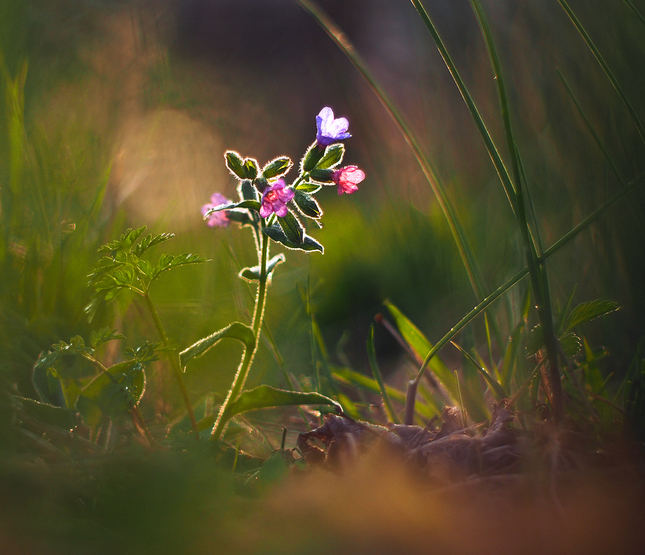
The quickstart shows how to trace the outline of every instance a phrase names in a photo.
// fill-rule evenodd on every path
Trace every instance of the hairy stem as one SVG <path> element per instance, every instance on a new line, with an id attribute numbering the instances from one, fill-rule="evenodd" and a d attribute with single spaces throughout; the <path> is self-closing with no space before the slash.
<path id="1" fill-rule="evenodd" d="M 229 419 L 227 414 L 228 408 L 239 396 L 241 392 L 249 373 L 250 368 L 259 344 L 259 339 L 266 301 L 267 281 L 267 263 L 269 251 L 269 238 L 263 233 L 261 233 L 261 249 L 259 253 L 259 261 L 261 270 L 252 323 L 251 325 L 254 338 L 253 348 L 245 348 L 244 354 L 241 363 L 225 400 L 221 407 L 211 435 L 211 439 L 217 441 L 222 435 L 225 429 Z"/>
<path id="2" fill-rule="evenodd" d="M 147 307 L 151 315 L 157 330 L 164 346 L 167 350 L 170 363 L 178 383 L 188 413 L 192 429 L 198 441 L 200 438 L 196 420 L 188 392 L 183 378 L 183 374 L 179 364 L 178 356 L 175 350 L 171 349 L 169 339 L 156 309 L 148 293 L 146 291 L 143 296 Z"/>

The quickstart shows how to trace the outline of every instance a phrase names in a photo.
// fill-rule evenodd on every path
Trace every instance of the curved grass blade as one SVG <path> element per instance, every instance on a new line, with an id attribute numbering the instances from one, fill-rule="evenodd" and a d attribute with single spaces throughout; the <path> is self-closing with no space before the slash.
<path id="1" fill-rule="evenodd" d="M 228 405 L 225 415 L 227 419 L 239 414 L 253 410 L 283 406 L 304 405 L 332 405 L 337 411 L 342 412 L 342 408 L 340 404 L 332 399 L 321 394 L 312 392 L 308 393 L 303 392 L 283 390 L 266 385 L 262 385 L 256 388 L 242 392 L 236 400 Z"/>
<path id="2" fill-rule="evenodd" d="M 406 141 L 423 172 L 436 198 L 445 217 L 476 296 L 479 301 L 484 295 L 484 282 L 481 271 L 467 239 L 465 232 L 435 171 L 429 160 L 422 151 L 418 140 L 398 110 L 369 70 L 349 39 L 319 6 L 311 0 L 296 0 L 304 9 L 309 12 L 324 30 L 343 52 L 372 90 L 396 125 Z"/>
<path id="3" fill-rule="evenodd" d="M 334 367 L 332 370 L 332 375 L 335 381 L 343 385 L 351 385 L 373 393 L 380 393 L 380 388 L 375 380 L 363 374 L 344 367 Z M 430 407 L 423 404 L 417 403 L 415 409 L 417 413 L 427 419 L 432 417 L 441 413 L 440 407 Z M 399 390 L 387 385 L 384 385 L 390 399 L 403 404 L 406 402 L 406 394 Z"/>
<path id="4" fill-rule="evenodd" d="M 600 65 L 628 111 L 644 143 L 645 141 L 645 129 L 636 112 L 608 65 L 605 61 L 600 52 L 583 26 L 569 5 L 566 0 L 558 0 L 560 4 L 569 17 Z"/>
<path id="5" fill-rule="evenodd" d="M 435 26 L 420 0 L 411 0 L 411 1 L 431 35 L 435 44 L 457 87 L 481 136 L 502 184 L 513 212 L 517 212 L 517 192 L 513 183 L 494 142 L 482 118 L 474 101 Z"/>
<path id="6" fill-rule="evenodd" d="M 458 344 L 451 340 L 451 344 L 457 348 L 477 370 L 482 376 L 494 392 L 497 400 L 503 399 L 508 397 L 504 389 L 477 360 Z"/>
<path id="7" fill-rule="evenodd" d="M 400 422 L 393 407 L 384 384 L 377 361 L 374 346 L 374 328 L 371 324 L 368 337 L 367 344 L 368 359 L 374 377 L 378 384 L 388 418 L 392 422 L 399 424 Z"/>

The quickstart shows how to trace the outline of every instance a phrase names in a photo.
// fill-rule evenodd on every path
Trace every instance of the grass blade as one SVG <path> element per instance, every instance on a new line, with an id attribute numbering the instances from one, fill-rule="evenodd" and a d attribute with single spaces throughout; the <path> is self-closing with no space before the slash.
<path id="1" fill-rule="evenodd" d="M 376 357 L 374 346 L 374 326 L 371 324 L 367 342 L 367 349 L 369 362 L 373 375 L 379 386 L 388 419 L 396 424 L 400 423 L 389 397 L 382 378 Z"/>
<path id="2" fill-rule="evenodd" d="M 627 5 L 645 26 L 645 16 L 643 16 L 640 12 L 633 4 L 630 0 L 624 0 L 624 1 Z"/>
<path id="3" fill-rule="evenodd" d="M 474 101 L 458 71 L 427 11 L 419 0 L 411 0 L 411 1 L 430 33 L 440 54 L 450 73 L 462 97 L 481 136 L 505 191 L 513 212 L 516 213 L 517 193 L 506 168 L 494 142 L 478 110 Z"/>
<path id="4" fill-rule="evenodd" d="M 594 43 L 569 5 L 566 0 L 558 0 L 560 4 L 567 14 L 600 65 L 628 111 L 643 141 L 645 142 L 645 129 L 637 115 L 635 110 L 620 85 Z"/>
<path id="5" fill-rule="evenodd" d="M 311 0 L 296 0 L 301 7 L 311 14 L 314 18 L 347 57 L 370 87 L 398 128 L 412 151 L 428 182 L 440 206 L 448 224 L 477 299 L 481 299 L 484 295 L 484 283 L 481 271 L 467 239 L 465 232 L 431 163 L 422 151 L 418 140 L 398 110 L 369 70 L 349 39 L 317 4 Z"/>
<path id="6" fill-rule="evenodd" d="M 457 348 L 477 370 L 482 376 L 494 392 L 497 400 L 503 399 L 508 397 L 502 386 L 495 380 L 485 368 L 474 359 L 474 357 L 459 345 L 453 341 L 450 343 Z"/>

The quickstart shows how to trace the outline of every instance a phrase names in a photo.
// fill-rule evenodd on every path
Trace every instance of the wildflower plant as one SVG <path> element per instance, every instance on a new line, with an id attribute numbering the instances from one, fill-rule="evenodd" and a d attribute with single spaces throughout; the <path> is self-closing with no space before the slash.
<path id="1" fill-rule="evenodd" d="M 109 341 L 126 339 L 118 331 L 107 328 L 93 334 L 88 347 L 81 336 L 72 337 L 69 344 L 61 341 L 39 359 L 33 374 L 46 386 L 41 395 L 46 398 L 54 391 L 63 397 L 63 407 L 48 406 L 60 421 L 73 423 L 78 413 L 97 440 L 105 428 L 129 415 L 135 427 L 151 447 L 156 441 L 147 427 L 138 405 L 145 392 L 145 368 L 163 353 L 167 357 L 182 395 L 192 430 L 197 439 L 209 432 L 213 440 L 219 440 L 231 418 L 246 411 L 270 407 L 305 404 L 330 405 L 339 412 L 342 407 L 334 400 L 315 392 L 288 391 L 264 385 L 249 391 L 243 391 L 259 342 L 268 287 L 276 267 L 286 259 L 283 253 L 269 257 L 270 242 L 276 242 L 290 249 L 323 253 L 323 246 L 308 234 L 304 224 L 309 221 L 319 226 L 323 212 L 314 196 L 325 186 L 338 186 L 339 194 L 356 192 L 365 174 L 355 166 L 340 167 L 346 149 L 340 141 L 349 137 L 347 119 L 334 119 L 331 108 L 324 108 L 317 117 L 317 139 L 306 151 L 299 165 L 299 174 L 293 182 L 287 184 L 286 175 L 295 165 L 287 156 L 279 156 L 260 168 L 256 159 L 243 157 L 235 151 L 225 152 L 225 165 L 237 180 L 238 201 L 232 201 L 216 191 L 200 211 L 209 227 L 227 227 L 233 222 L 252 229 L 259 264 L 242 270 L 239 275 L 241 279 L 258 284 L 252 323 L 235 322 L 201 339 L 180 352 L 168 336 L 151 296 L 152 285 L 162 274 L 183 266 L 203 263 L 207 260 L 191 252 L 177 255 L 162 254 L 155 264 L 147 259 L 148 250 L 171 239 L 174 234 L 144 235 L 145 227 L 127 230 L 120 238 L 98 249 L 104 255 L 89 276 L 94 293 L 86 311 L 91 321 L 102 303 L 111 301 L 126 291 L 142 299 L 159 337 L 156 343 L 146 342 L 135 350 L 126 348 L 125 361 L 104 365 L 96 356 L 97 347 Z M 225 338 L 239 340 L 244 346 L 244 353 L 233 382 L 216 416 L 208 413 L 198 421 L 183 377 L 187 364 Z"/>
<path id="2" fill-rule="evenodd" d="M 204 205 L 202 212 L 209 225 L 223 226 L 232 221 L 252 228 L 259 264 L 242 270 L 239 275 L 243 279 L 257 283 L 258 287 L 251 326 L 236 323 L 200 341 L 181 353 L 180 358 L 182 364 L 208 349 L 226 335 L 243 341 L 246 347 L 240 366 L 212 428 L 212 437 L 217 440 L 223 432 L 236 404 L 242 397 L 242 393 L 258 344 L 266 300 L 267 286 L 276 267 L 286 259 L 282 253 L 269 258 L 269 243 L 275 242 L 290 249 L 323 253 L 324 246 L 308 234 L 304 223 L 308 222 L 319 227 L 323 212 L 315 196 L 325 186 L 338 186 L 338 194 L 356 192 L 366 175 L 355 166 L 339 167 L 344 158 L 345 146 L 339 142 L 352 136 L 348 133 L 349 123 L 346 118 L 335 118 L 331 108 L 325 106 L 316 117 L 317 132 L 316 140 L 306 151 L 299 164 L 299 173 L 290 185 L 285 178 L 294 165 L 290 158 L 282 155 L 270 161 L 261 168 L 254 158 L 244 158 L 236 151 L 226 151 L 225 158 L 227 169 L 238 181 L 239 202 L 223 202 L 224 197 L 215 192 L 211 204 Z M 283 400 L 294 399 L 292 391 Z M 220 205 L 212 206 L 216 200 L 220 201 Z M 225 216 L 214 220 L 220 213 Z"/>

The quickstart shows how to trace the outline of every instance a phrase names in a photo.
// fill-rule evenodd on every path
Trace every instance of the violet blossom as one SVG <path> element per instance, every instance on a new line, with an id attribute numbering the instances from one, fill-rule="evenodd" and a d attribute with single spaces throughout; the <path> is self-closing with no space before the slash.
<path id="1" fill-rule="evenodd" d="M 328 107 L 324 107 L 320 112 L 316 118 L 317 130 L 317 134 L 316 138 L 319 145 L 326 146 L 332 143 L 351 137 L 351 134 L 347 133 L 349 122 L 345 117 L 334 119 L 334 114 L 332 109 Z"/>
<path id="2" fill-rule="evenodd" d="M 352 165 L 338 169 L 332 173 L 332 180 L 338 185 L 338 195 L 342 195 L 343 193 L 350 194 L 358 191 L 357 185 L 365 179 L 365 173 L 356 166 Z"/>
<path id="3" fill-rule="evenodd" d="M 225 227 L 229 225 L 230 221 L 225 210 L 214 212 L 206 217 L 208 226 L 213 227 Z M 208 211 L 219 206 L 226 204 L 231 204 L 232 202 L 219 193 L 214 193 L 211 198 L 211 203 L 205 204 L 201 210 L 204 217 Z"/>
<path id="4" fill-rule="evenodd" d="M 294 198 L 295 194 L 293 190 L 289 189 L 285 189 L 285 183 L 283 179 L 280 179 L 264 190 L 262 197 L 260 213 L 261 217 L 266 218 L 273 213 L 275 213 L 280 217 L 286 217 L 288 210 L 286 204 Z"/>

